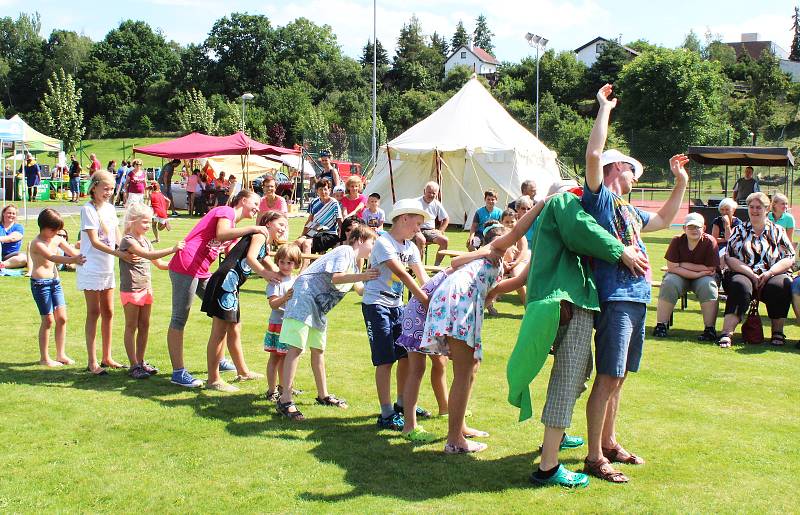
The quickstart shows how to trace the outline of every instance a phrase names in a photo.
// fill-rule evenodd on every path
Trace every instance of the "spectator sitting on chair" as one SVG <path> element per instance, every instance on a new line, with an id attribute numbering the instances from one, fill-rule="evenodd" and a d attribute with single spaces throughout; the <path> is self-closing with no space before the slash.
<path id="1" fill-rule="evenodd" d="M 481 229 L 487 227 L 490 220 L 494 220 L 499 223 L 503 212 L 496 206 L 497 198 L 497 193 L 493 190 L 488 190 L 484 192 L 485 206 L 477 209 L 474 215 L 472 224 L 467 242 L 467 247 L 469 251 L 473 251 L 483 245 L 483 234 Z"/>
<path id="2" fill-rule="evenodd" d="M 713 220 L 712 225 L 712 237 L 716 239 L 721 260 L 721 268 L 726 268 L 724 260 L 724 255 L 727 244 L 733 230 L 741 224 L 741 220 L 735 216 L 735 212 L 737 205 L 733 199 L 729 198 L 725 198 L 720 201 L 718 208 L 720 215 Z"/>
<path id="3" fill-rule="evenodd" d="M 790 242 L 793 241 L 793 234 L 795 226 L 795 221 L 789 210 L 788 202 L 788 198 L 784 195 L 780 193 L 775 193 L 772 197 L 770 211 L 768 215 L 769 220 L 784 228 Z"/>
<path id="4" fill-rule="evenodd" d="M 287 215 L 288 213 L 288 206 L 285 198 L 276 194 L 277 185 L 275 177 L 271 175 L 267 175 L 262 181 L 263 195 L 259 205 L 259 217 L 268 211 L 277 211 Z"/>
<path id="5" fill-rule="evenodd" d="M 24 227 L 17 222 L 17 210 L 16 206 L 12 204 L 8 204 L 2 209 L 2 213 L 0 217 L 0 243 L 2 246 L 0 269 L 5 268 L 22 268 L 26 266 L 28 259 L 26 253 L 21 251 L 24 232 Z"/>
<path id="6" fill-rule="evenodd" d="M 421 204 L 423 209 L 431 215 L 430 220 L 426 219 L 422 224 L 419 232 L 415 235 L 414 240 L 420 250 L 423 255 L 425 245 L 434 244 L 438 245 L 440 251 L 448 248 L 449 240 L 445 234 L 445 232 L 449 224 L 449 217 L 442 203 L 438 200 L 439 188 L 439 184 L 432 181 L 425 185 L 422 196 L 418 198 Z M 444 256 L 437 253 L 434 264 L 435 266 L 439 266 Z M 438 230 L 436 225 L 438 222 Z"/>
<path id="7" fill-rule="evenodd" d="M 339 227 L 342 221 L 342 215 L 339 203 L 330 196 L 330 182 L 326 179 L 321 179 L 314 184 L 318 197 L 309 206 L 309 216 L 304 227 L 302 234 L 295 242 L 301 249 L 304 254 L 312 253 L 321 254 L 334 247 L 339 243 Z M 304 260 L 304 265 L 307 265 L 307 260 Z"/>
<path id="8" fill-rule="evenodd" d="M 753 295 L 760 293 L 760 300 L 766 304 L 772 330 L 771 343 L 775 345 L 782 345 L 786 342 L 783 330 L 791 299 L 791 279 L 788 273 L 794 261 L 795 252 L 783 228 L 768 220 L 767 213 L 770 203 L 766 194 L 759 192 L 751 194 L 747 199 L 748 210 L 750 221 L 744 222 L 733 231 L 726 250 L 726 259 L 729 270 L 725 275 L 723 282 L 727 297 L 723 326 L 718 346 L 725 348 L 731 346 L 731 337 L 737 325 L 746 314 Z"/>
<path id="9" fill-rule="evenodd" d="M 740 203 L 746 201 L 753 192 L 760 192 L 760 189 L 758 179 L 754 177 L 754 169 L 750 166 L 746 166 L 744 173 L 744 177 L 739 178 L 736 182 L 733 191 L 733 200 Z"/>
<path id="10" fill-rule="evenodd" d="M 716 271 L 719 265 L 719 256 L 715 239 L 704 232 L 704 218 L 697 213 L 689 213 L 684 222 L 684 234 L 673 238 L 665 254 L 668 270 L 664 276 L 660 289 L 657 314 L 657 322 L 653 332 L 654 337 L 666 337 L 668 324 L 676 303 L 687 291 L 693 291 L 700 302 L 704 323 L 704 332 L 697 338 L 702 341 L 716 341 L 715 322 L 718 310 L 718 288 L 716 280 Z"/>
<path id="11" fill-rule="evenodd" d="M 509 203 L 507 207 L 516 211 L 517 203 L 518 200 L 523 197 L 527 197 L 533 200 L 537 192 L 537 188 L 536 183 L 532 180 L 524 180 L 521 185 L 521 196 L 515 200 Z"/>

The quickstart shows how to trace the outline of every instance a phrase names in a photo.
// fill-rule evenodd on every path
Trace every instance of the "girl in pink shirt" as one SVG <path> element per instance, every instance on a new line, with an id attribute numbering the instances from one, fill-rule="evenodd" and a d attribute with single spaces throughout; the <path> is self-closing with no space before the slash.
<path id="1" fill-rule="evenodd" d="M 363 186 L 362 182 L 359 176 L 355 175 L 351 175 L 347 180 L 345 184 L 346 190 L 346 194 L 341 200 L 341 204 L 344 211 L 343 216 L 345 218 L 353 216 L 358 217 L 367 205 L 368 200 L 366 196 L 361 193 Z"/>

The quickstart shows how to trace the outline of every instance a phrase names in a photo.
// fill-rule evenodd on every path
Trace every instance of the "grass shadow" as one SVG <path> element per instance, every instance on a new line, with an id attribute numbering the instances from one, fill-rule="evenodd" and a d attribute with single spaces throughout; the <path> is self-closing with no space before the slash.
<path id="1" fill-rule="evenodd" d="M 336 493 L 307 491 L 298 493 L 298 498 L 303 501 L 328 503 L 348 500 L 364 496 L 375 496 L 408 501 L 421 501 L 452 496 L 460 493 L 499 492 L 517 488 L 532 488 L 527 477 L 533 471 L 532 464 L 540 452 L 509 455 L 494 459 L 480 459 L 484 456 L 464 455 L 449 456 L 442 453 L 443 440 L 427 445 L 415 445 L 402 439 L 398 433 L 376 430 L 374 416 L 310 418 L 300 423 L 288 421 L 276 414 L 273 418 L 281 419 L 274 424 L 250 421 L 231 423 L 229 429 L 232 434 L 243 436 L 259 435 L 270 438 L 287 439 L 303 439 L 316 444 L 308 452 L 321 463 L 335 465 L 344 471 L 343 481 L 352 487 L 349 491 Z M 311 431 L 305 437 L 297 437 L 286 432 L 294 430 Z M 575 458 L 562 460 L 565 464 L 574 467 L 582 460 Z M 465 466 L 469 466 L 469 474 L 456 474 Z"/>

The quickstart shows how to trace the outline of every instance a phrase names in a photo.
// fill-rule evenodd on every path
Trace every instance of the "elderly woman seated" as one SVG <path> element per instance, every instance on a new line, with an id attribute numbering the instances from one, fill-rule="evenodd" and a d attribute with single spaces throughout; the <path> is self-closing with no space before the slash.
<path id="1" fill-rule="evenodd" d="M 720 347 L 730 347 L 732 334 L 746 312 L 754 294 L 758 294 L 760 299 L 766 305 L 772 332 L 771 341 L 772 345 L 782 345 L 786 342 L 783 329 L 791 300 L 791 279 L 788 273 L 793 263 L 795 253 L 783 227 L 771 222 L 767 217 L 770 204 L 769 198 L 764 193 L 756 192 L 749 195 L 746 200 L 750 221 L 744 222 L 734 229 L 729 239 L 726 251 L 726 259 L 729 269 L 725 274 L 724 285 L 727 297 L 722 333 L 719 340 Z"/>
<path id="2" fill-rule="evenodd" d="M 733 230 L 742 222 L 734 215 L 738 204 L 731 198 L 725 198 L 720 201 L 718 208 L 720 215 L 712 221 L 712 229 L 711 236 L 716 239 L 721 259 L 723 256 L 728 242 Z M 726 268 L 724 261 L 721 264 L 723 269 Z"/>
<path id="3" fill-rule="evenodd" d="M 716 239 L 704 232 L 704 218 L 696 213 L 689 213 L 684 222 L 684 234 L 673 238 L 666 252 L 667 270 L 660 287 L 657 314 L 657 322 L 652 335 L 658 337 L 667 337 L 667 325 L 678 299 L 688 291 L 693 291 L 700 302 L 704 323 L 704 330 L 698 339 L 702 341 L 716 341 L 715 322 L 718 310 L 718 288 L 716 280 L 716 271 L 719 266 L 719 258 Z"/>

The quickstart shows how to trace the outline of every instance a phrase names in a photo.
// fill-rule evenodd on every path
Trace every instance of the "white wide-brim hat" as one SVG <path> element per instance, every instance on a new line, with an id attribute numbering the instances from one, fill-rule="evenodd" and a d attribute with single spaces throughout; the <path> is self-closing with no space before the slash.
<path id="1" fill-rule="evenodd" d="M 425 210 L 419 200 L 410 198 L 408 199 L 402 199 L 397 201 L 394 205 L 389 217 L 392 220 L 402 215 L 410 214 L 423 216 L 426 221 L 433 219 L 432 215 Z"/>
<path id="2" fill-rule="evenodd" d="M 609 164 L 619 162 L 624 162 L 634 166 L 634 177 L 637 181 L 643 173 L 643 165 L 637 160 L 615 149 L 608 149 L 601 156 L 601 166 L 604 167 Z"/>

